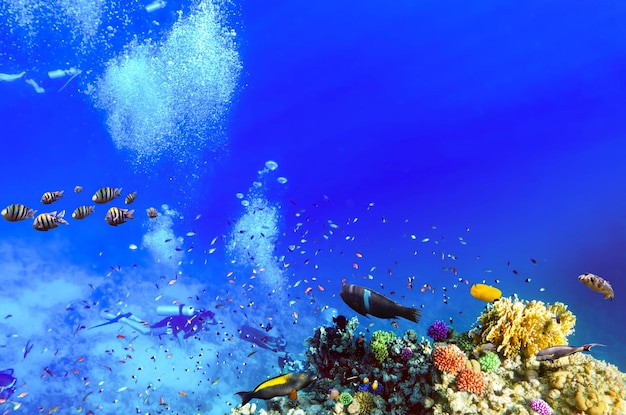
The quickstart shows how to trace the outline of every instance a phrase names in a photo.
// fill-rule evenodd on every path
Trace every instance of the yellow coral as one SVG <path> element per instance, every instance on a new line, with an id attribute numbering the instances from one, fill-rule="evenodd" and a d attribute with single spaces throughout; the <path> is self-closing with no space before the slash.
<path id="1" fill-rule="evenodd" d="M 374 397 L 370 392 L 359 391 L 354 394 L 354 400 L 358 402 L 360 407 L 359 415 L 368 415 L 374 407 Z"/>
<path id="2" fill-rule="evenodd" d="M 516 296 L 502 298 L 494 303 L 488 305 L 486 311 L 477 318 L 482 325 L 481 336 L 483 342 L 490 342 L 497 346 L 499 352 L 507 358 L 513 358 L 520 353 L 524 359 L 534 355 L 540 350 L 548 347 L 560 345 L 567 345 L 567 336 L 573 333 L 576 317 L 568 310 L 565 304 L 557 302 L 551 305 L 536 300 L 530 301 L 519 300 Z"/>

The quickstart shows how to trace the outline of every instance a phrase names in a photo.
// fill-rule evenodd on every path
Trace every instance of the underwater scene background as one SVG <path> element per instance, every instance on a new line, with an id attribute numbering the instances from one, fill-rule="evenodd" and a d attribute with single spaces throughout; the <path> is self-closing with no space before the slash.
<path id="1" fill-rule="evenodd" d="M 1 209 L 17 203 L 37 211 L 30 219 L 0 222 L 0 277 L 0 408 L 4 413 L 171 414 L 285 413 L 293 414 L 516 413 L 552 413 L 625 414 L 626 335 L 623 329 L 626 252 L 625 136 L 626 5 L 622 2 L 420 2 L 154 1 L 0 0 L 0 65 Z M 422 313 L 419 321 L 360 316 L 339 295 L 345 284 L 357 284 Z M 609 280 L 616 297 L 611 301 L 576 280 L 586 272 Z M 535 359 L 540 348 L 601 344 L 549 362 Z M 488 303 L 469 294 L 476 282 L 499 288 L 503 298 Z M 46 231 L 33 230 L 35 216 L 65 210 L 65 215 L 40 218 Z M 258 394 L 243 408 L 237 392 L 256 389 Z M 96 191 L 107 186 L 111 202 L 93 203 Z M 78 206 L 96 206 L 83 220 L 71 217 Z M 64 191 L 50 206 L 40 201 L 45 192 Z M 307 372 L 311 385 L 297 385 L 294 372 Z M 125 198 L 134 191 L 137 198 L 126 207 Z"/>

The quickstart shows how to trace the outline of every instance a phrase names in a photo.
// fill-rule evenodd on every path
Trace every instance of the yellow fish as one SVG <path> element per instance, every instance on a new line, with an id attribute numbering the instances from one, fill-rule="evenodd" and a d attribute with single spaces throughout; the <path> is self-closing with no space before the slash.
<path id="1" fill-rule="evenodd" d="M 604 294 L 604 299 L 614 300 L 614 292 L 609 282 L 598 276 L 590 273 L 586 273 L 578 276 L 578 280 L 584 284 L 589 288 L 594 291 L 599 293 Z"/>
<path id="2" fill-rule="evenodd" d="M 473 284 L 470 288 L 470 294 L 475 298 L 487 302 L 492 302 L 498 299 L 502 296 L 502 291 L 495 287 L 489 285 L 483 284 Z"/>
<path id="3" fill-rule="evenodd" d="M 297 397 L 297 391 L 306 387 L 316 380 L 317 376 L 311 373 L 301 372 L 296 372 L 277 376 L 265 381 L 260 384 L 252 391 L 248 391 L 236 392 L 242 400 L 242 407 L 252 399 L 262 399 L 267 400 L 279 396 L 289 395 L 290 399 L 295 400 Z"/>

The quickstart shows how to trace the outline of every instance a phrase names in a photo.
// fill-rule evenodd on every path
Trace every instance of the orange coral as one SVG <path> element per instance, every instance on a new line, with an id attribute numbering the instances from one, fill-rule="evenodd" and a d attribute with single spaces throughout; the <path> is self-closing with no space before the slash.
<path id="1" fill-rule="evenodd" d="M 484 394 L 485 390 L 486 382 L 481 372 L 477 372 L 467 369 L 461 370 L 456 379 L 456 384 L 459 391 L 466 391 L 481 396 Z"/>
<path id="2" fill-rule="evenodd" d="M 432 357 L 435 365 L 439 370 L 446 371 L 454 375 L 465 368 L 467 358 L 464 352 L 455 345 L 453 344 L 442 346 L 437 346 L 433 352 Z"/>

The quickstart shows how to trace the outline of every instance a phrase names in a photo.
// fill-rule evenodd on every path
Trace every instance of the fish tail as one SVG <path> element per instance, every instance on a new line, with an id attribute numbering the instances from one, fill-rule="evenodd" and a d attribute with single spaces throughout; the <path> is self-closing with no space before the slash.
<path id="1" fill-rule="evenodd" d="M 582 350 L 587 352 L 590 351 L 591 348 L 596 346 L 600 346 L 607 347 L 603 344 L 592 343 L 590 344 L 586 344 L 582 346 Z"/>
<path id="2" fill-rule="evenodd" d="M 402 306 L 400 310 L 399 316 L 400 316 L 406 319 L 418 323 L 421 316 L 421 310 L 414 308 Z"/>
<path id="3" fill-rule="evenodd" d="M 235 393 L 242 399 L 241 406 L 242 406 L 249 402 L 253 397 L 254 392 L 252 391 L 243 391 Z"/>

